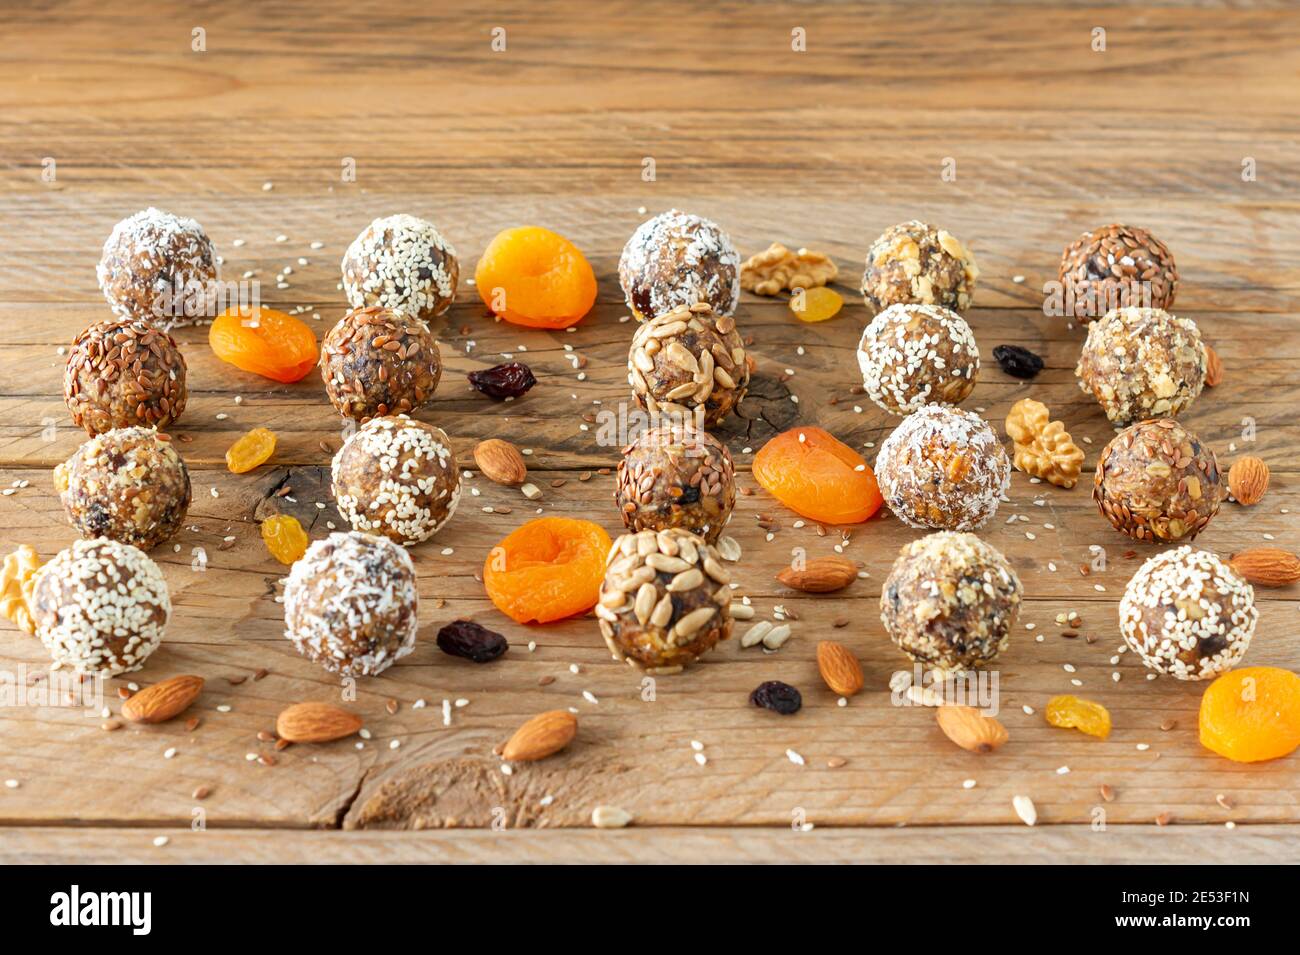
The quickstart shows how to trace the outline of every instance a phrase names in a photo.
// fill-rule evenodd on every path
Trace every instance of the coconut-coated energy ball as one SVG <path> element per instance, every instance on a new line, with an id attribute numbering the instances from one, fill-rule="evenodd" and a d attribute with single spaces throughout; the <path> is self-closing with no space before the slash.
<path id="1" fill-rule="evenodd" d="M 881 590 L 881 619 L 892 641 L 915 661 L 945 673 L 957 673 L 992 663 L 1006 648 L 1019 611 L 1023 589 L 1016 572 L 1000 552 L 972 534 L 941 531 L 905 544 Z"/>
<path id="2" fill-rule="evenodd" d="M 286 635 L 300 653 L 332 672 L 347 677 L 377 675 L 413 650 L 417 629 L 418 597 L 414 567 L 408 552 L 388 538 L 355 532 L 336 533 L 313 543 L 294 566 L 286 582 L 284 596 Z"/>
<path id="3" fill-rule="evenodd" d="M 187 404 L 187 365 L 173 337 L 147 321 L 136 319 L 112 320 L 94 323 L 78 335 L 70 347 L 64 375 L 64 398 L 74 422 L 92 435 L 118 428 L 137 426 L 165 429 L 177 420 Z"/>
<path id="4" fill-rule="evenodd" d="M 648 320 L 637 327 L 629 353 L 628 374 L 633 396 L 640 406 L 655 415 L 668 416 L 680 423 L 693 421 L 707 428 L 718 425 L 739 403 L 747 391 L 750 373 L 743 342 L 732 317 L 718 315 L 705 303 L 681 306 Z"/>
<path id="5" fill-rule="evenodd" d="M 892 226 L 874 241 L 867 255 L 861 290 L 868 308 L 876 313 L 894 304 L 938 305 L 963 313 L 970 305 L 979 271 L 971 252 L 951 233 L 916 220 Z"/>
<path id="6" fill-rule="evenodd" d="M 328 398 L 339 413 L 364 423 L 373 417 L 408 413 L 417 410 L 433 397 L 442 373 L 440 349 L 432 333 L 423 322 L 404 313 L 380 306 L 369 306 L 351 311 L 328 332 L 322 344 L 320 366 Z"/>
<path id="7" fill-rule="evenodd" d="M 122 319 L 137 319 L 167 326 L 192 323 L 197 320 L 211 317 L 212 304 L 216 297 L 219 269 L 211 242 L 202 228 L 194 219 L 181 217 L 151 207 L 118 222 L 105 244 L 97 272 L 100 287 L 113 312 Z"/>
<path id="8" fill-rule="evenodd" d="M 639 322 L 680 307 L 706 303 L 720 316 L 730 316 L 736 311 L 740 292 L 740 257 L 727 233 L 710 220 L 673 209 L 652 218 L 637 228 L 626 244 L 620 259 L 619 274 L 627 305 Z"/>
<path id="9" fill-rule="evenodd" d="M 410 545 L 430 539 L 452 517 L 460 498 L 460 476 L 449 439 L 441 429 L 403 415 L 373 418 L 349 437 L 332 461 L 332 487 L 339 512 L 355 530 L 385 536 L 399 544 Z"/>
<path id="10" fill-rule="evenodd" d="M 623 450 L 617 473 L 615 499 L 626 527 L 633 531 L 666 529 L 680 527 L 698 535 L 710 543 L 715 543 L 730 519 L 735 500 L 734 466 L 728 448 L 707 432 L 688 424 L 672 424 L 647 429 Z"/>
<path id="11" fill-rule="evenodd" d="M 1216 555 L 1186 545 L 1161 552 L 1147 560 L 1129 581 L 1119 605 L 1120 632 L 1128 646 L 1138 654 L 1148 668 L 1184 680 L 1199 680 L 1213 677 L 1238 665 L 1249 647 L 1258 619 L 1252 586 Z"/>
<path id="12" fill-rule="evenodd" d="M 1067 314 L 1091 322 L 1117 308 L 1136 307 L 1168 309 L 1174 302 L 1179 276 L 1173 257 L 1166 245 L 1145 229 L 1119 224 L 1111 224 L 1083 234 L 1064 250 L 1059 271 Z"/>
<path id="13" fill-rule="evenodd" d="M 893 414 L 906 415 L 929 403 L 960 404 L 974 389 L 980 366 L 980 357 L 973 333 L 963 318 L 943 306 L 894 304 L 877 314 L 864 330 L 857 353 L 866 393 L 878 406 Z"/>
<path id="14" fill-rule="evenodd" d="M 399 214 L 373 220 L 346 249 L 341 265 L 344 291 L 353 309 L 376 306 L 397 310 L 426 322 L 446 311 L 453 302 L 459 277 L 459 266 L 455 251 L 431 222 L 406 214 Z"/>
<path id="15" fill-rule="evenodd" d="M 158 566 L 139 548 L 105 538 L 78 541 L 37 570 L 32 597 L 32 612 L 37 634 L 57 665 L 68 666 L 79 672 L 110 676 L 139 669 L 161 641 L 171 610 L 167 587 Z"/>
<path id="16" fill-rule="evenodd" d="M 105 537 L 146 550 L 174 536 L 184 521 L 191 498 L 191 484 L 187 468 L 174 446 L 153 429 L 135 427 L 115 430 L 92 437 L 54 471 L 54 484 L 70 521 L 86 539 Z"/>

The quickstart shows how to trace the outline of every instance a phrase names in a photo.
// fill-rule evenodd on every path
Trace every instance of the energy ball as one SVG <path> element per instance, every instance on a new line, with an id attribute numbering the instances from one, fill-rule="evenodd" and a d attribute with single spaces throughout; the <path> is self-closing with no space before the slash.
<path id="1" fill-rule="evenodd" d="M 346 251 L 341 264 L 343 284 L 348 301 L 355 310 L 373 305 L 395 310 L 425 322 L 446 311 L 453 302 L 460 270 L 455 251 L 431 222 L 410 215 L 400 214 L 376 219 L 359 234 Z"/>
<path id="2" fill-rule="evenodd" d="M 323 666 L 327 671 L 347 677 L 377 675 L 413 650 L 417 629 L 418 597 L 414 567 L 408 552 L 388 539 L 357 532 L 333 533 L 328 538 L 314 542 L 294 566 L 286 582 L 284 596 L 286 635 L 300 653 Z"/>
<path id="3" fill-rule="evenodd" d="M 711 220 L 672 209 L 647 221 L 637 228 L 626 244 L 619 262 L 619 278 L 627 304 L 637 321 L 643 321 L 684 306 L 706 303 L 720 316 L 734 315 L 740 296 L 740 257 L 727 233 Z"/>
<path id="4" fill-rule="evenodd" d="M 1090 324 L 1076 372 L 1081 389 L 1095 396 L 1111 422 L 1122 427 L 1150 417 L 1175 416 L 1192 404 L 1204 386 L 1207 370 L 1207 355 L 1197 327 L 1190 319 L 1174 317 L 1161 309 L 1131 307 L 1112 310 L 1104 318 Z"/>
<path id="5" fill-rule="evenodd" d="M 966 531 L 977 529 L 993 517 L 1009 485 L 1011 467 L 1007 453 L 990 426 L 980 416 L 948 406 L 931 403 L 910 414 L 882 443 L 875 465 L 875 472 L 884 500 L 899 518 L 911 527 Z"/>
<path id="6" fill-rule="evenodd" d="M 1252 586 L 1214 554 L 1183 546 L 1161 552 L 1147 560 L 1129 581 L 1119 606 L 1120 631 L 1127 645 L 1138 654 L 1147 667 L 1182 680 L 1198 680 L 1213 677 L 1238 665 L 1250 645 L 1258 617 Z"/>
<path id="7" fill-rule="evenodd" d="M 32 600 L 36 633 L 57 665 L 68 666 L 79 672 L 110 676 L 139 669 L 161 641 L 171 610 L 167 587 L 159 567 L 139 548 L 105 538 L 77 541 L 37 571 Z"/>
<path id="8" fill-rule="evenodd" d="M 965 320 L 948 308 L 930 305 L 894 304 L 879 313 L 864 330 L 857 353 L 867 395 L 882 409 L 897 415 L 906 415 L 929 403 L 958 404 L 969 396 L 975 385 L 980 366 L 979 352 L 972 332 Z"/>
<path id="9" fill-rule="evenodd" d="M 67 460 L 54 470 L 54 484 L 72 525 L 87 539 L 105 537 L 146 551 L 175 535 L 184 521 L 191 498 L 191 484 L 187 468 L 177 450 L 153 429 L 136 427 L 112 430 L 88 440 Z"/>
<path id="10" fill-rule="evenodd" d="M 105 320 L 88 326 L 72 343 L 65 368 L 64 397 L 74 422 L 91 435 L 132 426 L 166 429 L 180 417 L 188 400 L 186 361 L 172 336 L 143 319 Z"/>
<path id="11" fill-rule="evenodd" d="M 595 610 L 603 637 L 615 659 L 654 673 L 676 673 L 732 634 L 730 577 L 714 547 L 688 531 L 675 527 L 661 531 L 646 530 L 620 536 L 611 547 L 610 561 Z"/>
<path id="12" fill-rule="evenodd" d="M 1112 224 L 1083 234 L 1063 251 L 1059 272 L 1067 314 L 1090 322 L 1116 308 L 1139 307 L 1167 309 L 1173 305 L 1178 279 L 1178 272 L 1169 249 L 1145 229 L 1118 224 Z"/>
<path id="13" fill-rule="evenodd" d="M 1222 479 L 1214 452 L 1171 417 L 1140 422 L 1117 434 L 1101 453 L 1095 472 L 1093 499 L 1104 516 L 1118 530 L 1139 541 L 1169 543 L 1194 539 L 1217 513 L 1224 494 Z"/>
<path id="14" fill-rule="evenodd" d="M 99 285 L 113 313 L 121 318 L 155 322 L 168 326 L 186 324 L 212 315 L 219 277 L 219 269 L 211 242 L 198 222 L 150 207 L 118 222 L 105 244 L 97 270 Z"/>
<path id="15" fill-rule="evenodd" d="M 961 312 L 969 308 L 979 270 L 973 256 L 959 240 L 950 233 L 916 220 L 912 220 L 891 227 L 875 240 L 868 252 L 861 290 L 868 308 L 877 313 L 894 304 L 938 305 Z"/>
<path id="16" fill-rule="evenodd" d="M 1007 646 L 1022 601 L 1022 584 L 1003 554 L 972 534 L 940 531 L 904 545 L 882 588 L 881 619 L 892 641 L 911 659 L 948 675 L 992 663 Z"/>
<path id="17" fill-rule="evenodd" d="M 373 417 L 413 412 L 423 406 L 435 394 L 442 372 L 440 349 L 432 333 L 422 321 L 386 307 L 370 306 L 352 310 L 327 333 L 321 348 L 321 372 L 329 399 L 339 414 L 365 423 Z"/>
<path id="18" fill-rule="evenodd" d="M 399 544 L 410 545 L 428 540 L 452 517 L 460 498 L 460 475 L 448 437 L 440 428 L 403 416 L 374 417 L 351 436 L 333 458 L 332 486 L 339 512 L 356 531 L 380 534 Z"/>
<path id="19" fill-rule="evenodd" d="M 693 421 L 706 428 L 717 425 L 737 406 L 747 390 L 750 373 L 742 339 L 731 317 L 716 314 L 708 304 L 683 305 L 643 322 L 635 332 L 628 360 L 629 380 L 635 401 L 653 415 L 671 416 L 679 423 Z"/>
<path id="20" fill-rule="evenodd" d="M 681 528 L 698 535 L 711 544 L 716 543 L 731 515 L 735 500 L 734 466 L 728 448 L 708 433 L 689 425 L 668 425 L 645 430 L 623 450 L 617 473 L 615 499 L 626 527 L 633 531 Z"/>

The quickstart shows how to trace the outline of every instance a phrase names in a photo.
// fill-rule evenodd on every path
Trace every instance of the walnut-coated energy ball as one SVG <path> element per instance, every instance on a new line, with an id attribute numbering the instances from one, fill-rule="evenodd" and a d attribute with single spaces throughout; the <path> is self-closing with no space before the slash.
<path id="1" fill-rule="evenodd" d="M 320 364 L 328 398 L 339 413 L 364 423 L 373 417 L 409 413 L 417 410 L 433 397 L 442 373 L 440 350 L 432 333 L 422 321 L 386 307 L 371 306 L 352 310 L 332 328 L 322 343 Z"/>
<path id="2" fill-rule="evenodd" d="M 453 514 L 460 499 L 460 475 L 448 437 L 440 428 L 402 416 L 374 417 L 353 434 L 334 457 L 332 468 L 332 487 L 338 509 L 354 530 L 383 535 L 399 544 L 409 545 L 425 541 L 437 533 Z"/>
<path id="3" fill-rule="evenodd" d="M 72 342 L 64 373 L 64 397 L 74 422 L 92 435 L 119 428 L 138 426 L 165 429 L 179 418 L 188 400 L 186 362 L 173 337 L 145 320 L 105 320 L 89 326 Z"/>
<path id="4" fill-rule="evenodd" d="M 956 405 L 969 396 L 975 385 L 980 366 L 979 351 L 969 325 L 957 313 L 941 306 L 894 304 L 880 312 L 864 330 L 857 353 L 866 393 L 878 406 L 893 414 L 906 415 L 929 403 Z"/>
<path id="5" fill-rule="evenodd" d="M 1129 582 L 1119 605 L 1120 631 L 1125 641 L 1150 669 L 1184 680 L 1198 680 L 1213 677 L 1238 665 L 1249 647 L 1258 619 L 1252 586 L 1214 554 L 1183 546 L 1158 553 L 1146 561 Z"/>
<path id="6" fill-rule="evenodd" d="M 1066 314 L 1087 321 L 1092 321 L 1118 308 L 1137 307 L 1169 309 L 1174 301 L 1179 274 L 1169 249 L 1145 229 L 1118 224 L 1112 224 L 1083 234 L 1064 250 L 1059 270 Z"/>
<path id="7" fill-rule="evenodd" d="M 615 499 L 626 527 L 633 531 L 682 528 L 698 535 L 710 543 L 716 543 L 731 515 L 735 500 L 734 466 L 728 448 L 707 432 L 691 425 L 674 424 L 647 429 L 623 450 L 617 473 Z"/>
<path id="8" fill-rule="evenodd" d="M 897 517 L 912 527 L 965 531 L 977 529 L 993 517 L 1010 481 L 1010 459 L 991 427 L 980 416 L 948 406 L 931 404 L 912 413 L 883 441 L 874 467 L 883 498 Z"/>
<path id="9" fill-rule="evenodd" d="M 1101 453 L 1095 473 L 1093 498 L 1102 514 L 1120 531 L 1139 541 L 1171 543 L 1195 538 L 1218 511 L 1224 494 L 1222 479 L 1214 452 L 1173 418 L 1161 418 L 1139 422 L 1116 435 Z"/>
<path id="10" fill-rule="evenodd" d="M 341 264 L 344 290 L 353 309 L 376 306 L 392 309 L 426 322 L 446 311 L 453 302 L 459 277 L 459 267 L 455 251 L 431 222 L 410 215 L 401 214 L 376 219 L 359 234 L 346 251 Z"/>
<path id="11" fill-rule="evenodd" d="M 609 565 L 595 610 L 603 637 L 615 659 L 654 673 L 676 673 L 720 642 L 732 634 L 730 577 L 714 547 L 685 529 L 675 528 L 659 531 L 646 530 L 620 536 L 611 548 Z"/>
<path id="12" fill-rule="evenodd" d="M 77 541 L 37 571 L 32 598 L 36 633 L 56 663 L 81 672 L 108 676 L 139 669 L 161 641 L 171 610 L 167 587 L 158 566 L 139 548 L 105 538 Z"/>
<path id="13" fill-rule="evenodd" d="M 627 305 L 639 322 L 680 307 L 706 303 L 720 316 L 729 316 L 735 313 L 740 293 L 740 257 L 727 233 L 710 220 L 673 209 L 654 217 L 640 225 L 627 242 L 620 259 L 619 274 Z"/>
<path id="14" fill-rule="evenodd" d="M 905 544 L 882 588 L 881 619 L 892 641 L 912 659 L 943 673 L 958 673 L 991 663 L 1005 650 L 1021 604 L 1022 584 L 1004 555 L 972 534 L 942 531 Z"/>
<path id="15" fill-rule="evenodd" d="M 1196 324 L 1190 319 L 1174 317 L 1161 309 L 1118 308 L 1090 325 L 1076 371 L 1081 389 L 1095 396 L 1111 422 L 1122 427 L 1150 417 L 1176 416 L 1192 404 L 1204 386 L 1207 370 L 1207 355 Z"/>
<path id="16" fill-rule="evenodd" d="M 916 220 L 912 220 L 891 227 L 875 240 L 868 252 L 861 290 L 868 308 L 877 313 L 894 304 L 938 305 L 963 313 L 970 305 L 979 271 L 971 252 L 951 233 Z"/>
<path id="17" fill-rule="evenodd" d="M 314 543 L 294 566 L 286 582 L 284 596 L 286 635 L 299 652 L 331 672 L 348 677 L 377 675 L 413 650 L 417 630 L 418 596 L 414 566 L 407 551 L 386 538 L 355 532 L 335 533 Z"/>
<path id="18" fill-rule="evenodd" d="M 187 468 L 176 449 L 153 429 L 134 427 L 110 431 L 87 440 L 69 459 L 56 467 L 53 480 L 71 524 L 87 539 L 106 537 L 146 551 L 175 535 L 183 523 L 191 498 L 191 484 Z"/>
<path id="19" fill-rule="evenodd" d="M 97 272 L 100 287 L 113 312 L 121 318 L 155 322 L 165 327 L 187 324 L 213 316 L 219 270 L 211 242 L 196 220 L 177 216 L 151 207 L 118 222 L 105 244 Z"/>
<path id="20" fill-rule="evenodd" d="M 705 303 L 681 306 L 646 321 L 637 328 L 629 353 L 628 370 L 633 395 L 640 406 L 655 415 L 668 416 L 680 423 L 693 421 L 706 428 L 716 426 L 737 406 L 747 390 L 750 373 L 742 339 L 731 317 L 718 315 Z"/>

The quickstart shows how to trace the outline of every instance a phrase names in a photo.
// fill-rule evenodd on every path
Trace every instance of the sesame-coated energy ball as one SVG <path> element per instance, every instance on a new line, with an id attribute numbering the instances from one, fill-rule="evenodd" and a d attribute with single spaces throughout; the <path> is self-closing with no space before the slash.
<path id="1" fill-rule="evenodd" d="M 915 220 L 892 226 L 874 241 L 867 255 L 861 290 L 868 308 L 876 313 L 894 304 L 938 305 L 963 313 L 970 305 L 979 271 L 972 254 L 952 233 Z"/>
<path id="2" fill-rule="evenodd" d="M 332 533 L 328 538 L 314 542 L 294 566 L 287 580 L 284 595 L 286 635 L 300 653 L 332 672 L 346 677 L 377 675 L 413 650 L 417 629 L 418 597 L 414 567 L 408 552 L 388 539 L 358 532 Z"/>
<path id="3" fill-rule="evenodd" d="M 1127 645 L 1139 655 L 1147 667 L 1182 680 L 1209 679 L 1240 664 L 1254 633 L 1258 615 L 1252 586 L 1214 554 L 1183 546 L 1159 553 L 1146 561 L 1129 582 L 1119 605 L 1120 631 Z"/>
<path id="4" fill-rule="evenodd" d="M 874 468 L 883 498 L 895 515 L 912 527 L 967 531 L 977 529 L 993 517 L 1010 481 L 1010 459 L 991 427 L 980 416 L 948 406 L 930 404 L 909 415 L 882 443 Z"/>
<path id="5" fill-rule="evenodd" d="M 383 535 L 399 544 L 409 545 L 425 541 L 434 535 L 452 516 L 460 499 L 460 477 L 449 439 L 440 428 L 402 416 L 373 417 L 347 440 L 334 458 L 332 469 L 333 491 L 340 514 L 350 523 L 354 530 Z"/>
<path id="6" fill-rule="evenodd" d="M 727 233 L 710 220 L 673 209 L 654 217 L 640 225 L 627 242 L 620 259 L 619 274 L 627 305 L 639 322 L 680 307 L 706 303 L 720 316 L 730 316 L 736 311 L 740 292 L 740 257 Z"/>
<path id="7" fill-rule="evenodd" d="M 64 372 L 64 397 L 74 422 L 92 435 L 118 428 L 137 426 L 165 429 L 178 419 L 188 402 L 187 367 L 183 356 L 173 337 L 145 320 L 105 320 L 89 326 L 72 342 Z"/>
<path id="8" fill-rule="evenodd" d="M 191 498 L 191 484 L 187 468 L 174 446 L 152 429 L 135 427 L 115 430 L 91 438 L 54 471 L 54 483 L 71 523 L 87 539 L 105 537 L 146 550 L 174 536 L 184 521 Z"/>
<path id="9" fill-rule="evenodd" d="M 165 327 L 190 323 L 203 318 L 210 318 L 217 291 L 219 269 L 211 242 L 196 220 L 177 216 L 151 207 L 118 222 L 105 244 L 97 272 L 99 284 L 112 311 L 120 318 L 155 322 Z"/>
<path id="10" fill-rule="evenodd" d="M 350 311 L 327 334 L 322 344 L 320 366 L 328 398 L 339 413 L 364 423 L 373 417 L 413 412 L 423 406 L 435 394 L 442 372 L 440 349 L 432 333 L 422 321 L 385 307 L 371 306 Z"/>
<path id="11" fill-rule="evenodd" d="M 105 538 L 77 541 L 37 571 L 32 599 L 36 632 L 57 665 L 67 666 L 79 672 L 110 676 L 139 669 L 161 641 L 171 610 L 167 587 L 158 566 L 139 548 Z"/>
<path id="12" fill-rule="evenodd" d="M 705 303 L 681 306 L 646 321 L 637 328 L 629 353 L 628 372 L 633 395 L 640 406 L 654 415 L 668 416 L 680 423 L 693 421 L 707 428 L 717 425 L 737 406 L 747 391 L 750 373 L 742 339 L 731 317 L 718 315 Z"/>
<path id="13" fill-rule="evenodd" d="M 1150 417 L 1176 416 L 1192 404 L 1204 387 L 1208 359 L 1196 324 L 1190 319 L 1175 317 L 1160 309 L 1130 307 L 1113 310 L 1102 319 L 1091 323 L 1076 370 L 1080 388 L 1096 397 L 1111 422 L 1122 427 Z"/>
<path id="14" fill-rule="evenodd" d="M 689 424 L 676 424 L 647 429 L 623 450 L 617 473 L 615 499 L 626 527 L 633 531 L 684 528 L 712 543 L 716 542 L 730 518 L 735 500 L 734 466 L 728 448 L 710 434 Z"/>
<path id="15" fill-rule="evenodd" d="M 344 290 L 354 310 L 368 306 L 379 306 L 400 311 L 412 317 L 426 322 L 446 311 L 453 302 L 459 277 L 459 267 L 455 251 L 431 222 L 410 215 L 400 214 L 374 220 L 361 232 L 345 252 L 341 265 Z"/>
<path id="16" fill-rule="evenodd" d="M 979 351 L 969 325 L 957 313 L 941 306 L 905 304 L 894 304 L 880 312 L 864 330 L 857 353 L 866 393 L 878 406 L 893 414 L 906 415 L 929 403 L 958 404 L 974 389 L 980 366 Z"/>
<path id="17" fill-rule="evenodd" d="M 1166 245 L 1145 229 L 1118 224 L 1112 224 L 1083 234 L 1064 250 L 1059 270 L 1067 315 L 1091 322 L 1117 308 L 1136 307 L 1168 309 L 1174 302 L 1179 276 L 1173 257 Z"/>
<path id="18" fill-rule="evenodd" d="M 1000 552 L 971 533 L 944 532 L 927 535 L 904 546 L 883 586 L 881 598 L 881 619 L 892 641 L 912 659 L 943 673 L 958 673 L 993 662 L 1006 648 L 1019 611 L 1023 587 L 1014 569 Z"/>

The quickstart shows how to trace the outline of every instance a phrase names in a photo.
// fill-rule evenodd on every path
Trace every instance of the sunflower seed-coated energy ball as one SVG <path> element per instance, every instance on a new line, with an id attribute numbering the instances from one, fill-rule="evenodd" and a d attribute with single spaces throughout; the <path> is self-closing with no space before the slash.
<path id="1" fill-rule="evenodd" d="M 979 351 L 969 325 L 956 313 L 942 306 L 895 304 L 880 312 L 864 330 L 857 353 L 866 393 L 878 406 L 893 414 L 906 415 L 929 403 L 958 404 L 974 389 L 980 366 Z"/>
<path id="2" fill-rule="evenodd" d="M 970 305 L 979 271 L 971 252 L 951 233 L 916 220 L 912 220 L 891 227 L 875 240 L 868 252 L 861 290 L 867 307 L 876 313 L 894 304 L 938 305 L 963 313 Z"/>
<path id="3" fill-rule="evenodd" d="M 397 310 L 426 322 L 446 311 L 453 302 L 459 276 L 459 267 L 455 251 L 431 222 L 410 215 L 400 214 L 374 220 L 361 232 L 345 252 L 341 265 L 344 290 L 353 309 L 376 306 Z"/>
<path id="4" fill-rule="evenodd" d="M 746 393 L 750 374 L 742 339 L 731 317 L 718 315 L 706 304 L 679 307 L 642 323 L 636 330 L 629 354 L 628 375 L 633 395 L 638 404 L 652 414 L 668 416 L 680 423 L 693 421 L 707 428 L 716 426 L 737 406 Z"/>
<path id="5" fill-rule="evenodd" d="M 726 232 L 710 220 L 673 209 L 656 216 L 638 227 L 626 244 L 619 263 L 619 277 L 628 307 L 640 322 L 680 307 L 706 303 L 720 316 L 730 316 L 736 311 L 740 292 L 740 257 Z"/>
<path id="6" fill-rule="evenodd" d="M 1145 229 L 1118 224 L 1111 224 L 1083 234 L 1063 251 L 1059 274 L 1068 314 L 1090 322 L 1117 308 L 1138 307 L 1169 309 L 1174 302 L 1179 276 L 1172 255 L 1166 245 Z"/>
<path id="7" fill-rule="evenodd" d="M 371 306 L 350 311 L 327 334 L 322 344 L 320 366 L 329 400 L 340 414 L 364 423 L 373 417 L 408 413 L 417 410 L 433 397 L 442 373 L 440 349 L 432 333 L 424 323 L 403 313 L 385 307 Z"/>
<path id="8" fill-rule="evenodd" d="M 201 226 L 193 219 L 177 216 L 151 207 L 118 222 L 105 244 L 97 272 L 100 287 L 113 312 L 121 318 L 142 320 L 166 327 L 185 324 L 212 317 L 219 271 L 212 245 Z"/>
<path id="9" fill-rule="evenodd" d="M 676 424 L 647 429 L 623 450 L 617 473 L 615 499 L 626 526 L 633 531 L 684 528 L 712 543 L 716 542 L 730 518 L 735 499 L 734 467 L 728 448 L 707 432 L 689 425 Z"/>
<path id="10" fill-rule="evenodd" d="M 1139 655 L 1148 668 L 1184 680 L 1198 680 L 1214 677 L 1238 665 L 1247 651 L 1255 629 L 1258 615 L 1252 586 L 1214 554 L 1183 546 L 1158 553 L 1146 561 L 1129 582 L 1119 605 L 1120 631 L 1127 645 Z"/>
<path id="11" fill-rule="evenodd" d="M 63 378 L 65 402 L 75 423 L 92 435 L 136 425 L 165 430 L 181 416 L 188 399 L 186 361 L 172 336 L 145 320 L 105 320 L 88 326 L 71 344 Z"/>

